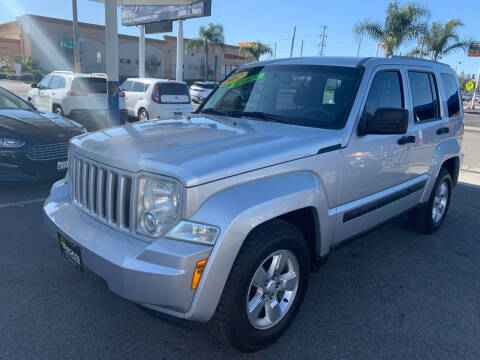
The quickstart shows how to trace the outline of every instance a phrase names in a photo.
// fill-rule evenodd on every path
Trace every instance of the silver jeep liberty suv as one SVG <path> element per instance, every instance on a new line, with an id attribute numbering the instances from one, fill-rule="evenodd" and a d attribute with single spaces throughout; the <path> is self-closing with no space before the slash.
<path id="1" fill-rule="evenodd" d="M 278 60 L 248 64 L 236 70 L 217 87 L 195 113 L 182 119 L 135 123 L 83 135 L 71 140 L 68 173 L 65 179 L 55 183 L 44 206 L 49 235 L 58 242 L 65 256 L 81 269 L 87 268 L 105 280 L 111 291 L 138 304 L 180 318 L 211 323 L 222 339 L 241 351 L 255 351 L 276 340 L 292 322 L 304 299 L 310 272 L 317 271 L 329 252 L 343 242 L 406 211 L 413 225 L 422 233 L 434 233 L 444 221 L 458 176 L 463 132 L 463 112 L 456 75 L 448 65 L 411 58 L 351 58 L 321 57 Z"/>

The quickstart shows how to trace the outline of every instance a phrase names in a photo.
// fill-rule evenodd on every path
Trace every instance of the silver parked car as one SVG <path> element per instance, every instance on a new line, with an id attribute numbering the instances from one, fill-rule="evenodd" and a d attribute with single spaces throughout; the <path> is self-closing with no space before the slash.
<path id="1" fill-rule="evenodd" d="M 276 340 L 291 324 L 305 296 L 310 273 L 318 270 L 330 251 L 349 239 L 407 211 L 413 226 L 423 233 L 434 233 L 445 219 L 458 176 L 463 132 L 463 116 L 458 81 L 452 68 L 439 63 L 411 58 L 348 58 L 322 57 L 267 61 L 245 65 L 226 78 L 196 113 L 177 120 L 141 122 L 76 137 L 70 143 L 68 175 L 54 185 L 44 207 L 50 236 L 59 242 L 65 256 L 81 269 L 88 268 L 106 281 L 112 292 L 144 306 L 176 317 L 203 322 L 210 321 L 222 339 L 241 351 L 255 351 Z"/>

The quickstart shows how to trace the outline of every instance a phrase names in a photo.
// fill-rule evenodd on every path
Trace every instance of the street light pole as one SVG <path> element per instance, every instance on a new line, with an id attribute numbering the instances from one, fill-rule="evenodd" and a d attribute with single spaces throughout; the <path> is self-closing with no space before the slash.
<path id="1" fill-rule="evenodd" d="M 177 44 L 177 55 L 176 76 L 176 80 L 179 81 L 183 81 L 183 74 L 184 52 L 184 48 L 183 27 L 183 20 L 179 19 L 178 22 Z"/>
<path id="2" fill-rule="evenodd" d="M 74 53 L 74 70 L 77 74 L 81 72 L 80 53 L 78 38 L 78 25 L 77 4 L 77 0 L 72 0 L 72 9 L 73 27 L 73 31 Z"/>
<path id="3" fill-rule="evenodd" d="M 475 106 L 476 94 L 478 90 L 480 74 L 480 68 L 477 74 L 476 83 L 474 91 L 471 102 L 471 109 L 475 109 Z"/>
<path id="4" fill-rule="evenodd" d="M 295 38 L 296 30 L 296 26 L 294 26 L 293 34 L 292 39 L 290 54 L 290 59 L 293 55 L 293 53 Z"/>
<path id="5" fill-rule="evenodd" d="M 107 79 L 108 101 L 108 115 L 111 125 L 116 125 L 120 124 L 119 101 L 118 95 L 119 75 L 119 62 L 118 39 L 117 8 L 117 0 L 105 0 L 105 37 L 106 59 Z"/>
<path id="6" fill-rule="evenodd" d="M 139 41 L 139 78 L 145 78 L 145 25 L 140 25 L 139 28 L 140 32 Z"/>

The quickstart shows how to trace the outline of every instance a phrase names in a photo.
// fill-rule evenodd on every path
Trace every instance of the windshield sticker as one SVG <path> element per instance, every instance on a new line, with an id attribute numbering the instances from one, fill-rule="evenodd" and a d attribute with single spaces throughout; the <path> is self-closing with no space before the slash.
<path id="1" fill-rule="evenodd" d="M 247 75 L 247 72 L 242 72 L 237 74 L 236 74 L 227 79 L 223 82 L 221 83 L 220 87 L 223 87 L 228 86 L 237 81 L 238 81 L 243 78 Z"/>
<path id="2" fill-rule="evenodd" d="M 245 84 L 251 82 L 253 82 L 262 78 L 265 76 L 265 72 L 261 72 L 261 73 L 244 78 L 241 79 L 232 83 L 229 85 L 229 89 L 231 89 Z"/>

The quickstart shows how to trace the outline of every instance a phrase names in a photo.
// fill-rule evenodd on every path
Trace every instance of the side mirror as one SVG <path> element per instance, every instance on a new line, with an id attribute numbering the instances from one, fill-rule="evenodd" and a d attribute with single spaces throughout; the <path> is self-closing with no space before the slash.
<path id="1" fill-rule="evenodd" d="M 32 83 L 31 86 L 31 88 L 38 88 L 38 84 L 36 83 Z"/>
<path id="2" fill-rule="evenodd" d="M 380 108 L 375 111 L 374 117 L 364 119 L 359 127 L 358 132 L 359 135 L 374 134 L 406 134 L 408 127 L 409 111 L 405 109 L 385 108 Z"/>

